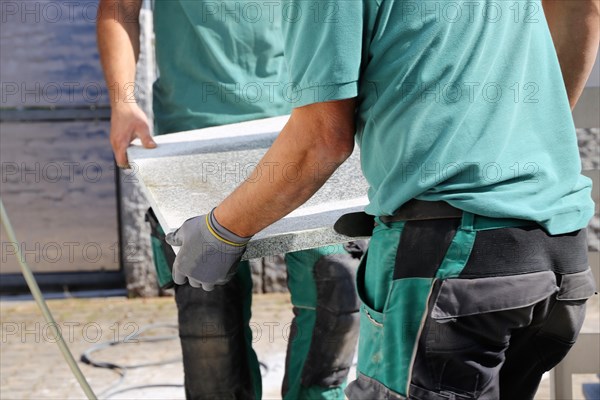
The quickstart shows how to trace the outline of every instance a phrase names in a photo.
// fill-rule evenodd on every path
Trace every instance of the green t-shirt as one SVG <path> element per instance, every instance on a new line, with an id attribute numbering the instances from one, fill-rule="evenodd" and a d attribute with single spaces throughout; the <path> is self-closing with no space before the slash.
<path id="1" fill-rule="evenodd" d="M 157 134 L 169 133 L 287 114 L 290 110 L 290 103 L 284 99 L 282 89 L 287 76 L 283 59 L 283 47 L 281 31 L 281 13 L 276 13 L 267 2 L 183 0 L 154 0 L 155 47 L 159 76 L 153 87 L 153 105 Z"/>
<path id="2" fill-rule="evenodd" d="M 295 10 L 283 19 L 285 57 L 296 92 L 296 106 L 331 100 L 358 97 L 356 140 L 361 149 L 363 172 L 370 185 L 368 212 L 375 215 L 390 215 L 409 199 L 443 200 L 461 209 L 484 216 L 535 220 L 553 234 L 570 232 L 586 226 L 594 212 L 590 180 L 582 175 L 575 130 L 559 65 L 540 1 L 463 1 L 285 0 L 287 8 Z"/>

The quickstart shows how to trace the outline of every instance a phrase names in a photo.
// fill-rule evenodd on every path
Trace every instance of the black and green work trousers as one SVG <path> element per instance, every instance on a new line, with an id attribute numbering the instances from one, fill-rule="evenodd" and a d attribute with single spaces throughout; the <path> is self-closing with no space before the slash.
<path id="1" fill-rule="evenodd" d="M 486 218 L 464 212 L 459 218 L 386 222 L 377 217 L 368 252 L 362 261 L 357 275 L 358 291 L 362 301 L 358 358 L 358 378 L 347 386 L 346 393 L 351 400 L 366 399 L 460 400 L 465 399 L 499 400 L 532 399 L 544 372 L 554 367 L 567 353 L 576 339 L 584 318 L 586 300 L 594 294 L 595 286 L 588 264 L 585 230 L 554 236 L 548 234 L 537 224 L 518 220 Z"/>

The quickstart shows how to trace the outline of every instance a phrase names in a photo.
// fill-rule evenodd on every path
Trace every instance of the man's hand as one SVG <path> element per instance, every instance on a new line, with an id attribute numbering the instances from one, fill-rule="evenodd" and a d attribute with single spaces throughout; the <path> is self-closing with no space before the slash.
<path id="1" fill-rule="evenodd" d="M 139 54 L 139 41 L 140 29 L 138 17 L 142 6 L 142 0 L 100 0 L 97 16 L 97 38 L 99 51 L 106 82 L 110 93 L 111 109 L 111 127 L 110 140 L 117 164 L 121 168 L 129 168 L 126 149 L 135 137 L 139 137 L 146 148 L 154 148 L 157 144 L 151 139 L 148 121 L 146 116 L 136 103 L 131 102 L 134 97 L 132 91 L 132 85 L 135 81 L 136 62 Z"/>
<path id="2" fill-rule="evenodd" d="M 176 284 L 183 285 L 187 279 L 192 287 L 201 287 L 207 291 L 213 290 L 214 286 L 227 283 L 233 276 L 237 270 L 237 266 L 245 250 L 249 237 L 240 237 L 221 226 L 216 219 L 212 213 L 189 219 L 177 230 L 167 235 L 166 242 L 173 246 L 182 246 L 176 257 L 173 267 L 173 279 Z"/>
<path id="3" fill-rule="evenodd" d="M 150 129 L 147 117 L 137 104 L 133 103 L 123 104 L 118 107 L 113 107 L 111 117 L 110 141 L 115 157 L 118 168 L 129 168 L 129 165 L 126 152 L 127 148 L 136 137 L 140 138 L 142 143 L 145 148 L 154 148 L 157 146 L 150 133 Z"/>

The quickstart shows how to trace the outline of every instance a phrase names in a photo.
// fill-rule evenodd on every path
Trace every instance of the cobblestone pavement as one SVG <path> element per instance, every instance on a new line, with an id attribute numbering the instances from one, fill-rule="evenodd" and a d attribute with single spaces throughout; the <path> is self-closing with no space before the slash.
<path id="1" fill-rule="evenodd" d="M 82 370 L 96 393 L 102 398 L 123 399 L 184 399 L 182 386 L 145 388 L 116 393 L 120 390 L 141 385 L 181 385 L 183 378 L 179 343 L 176 338 L 157 342 L 134 341 L 136 333 L 141 338 L 176 335 L 176 308 L 172 298 L 132 299 L 112 297 L 105 298 L 49 300 L 48 304 L 63 334 L 76 358 L 93 346 L 106 341 L 130 338 L 129 343 L 111 346 L 90 355 L 96 360 L 130 365 L 172 360 L 168 364 L 133 369 L 129 369 L 124 380 L 119 385 L 119 375 L 113 370 L 96 368 L 80 363 Z M 4 301 L 0 302 L 2 333 L 0 359 L 0 399 L 80 399 L 84 396 L 58 349 L 52 334 L 33 301 Z M 267 367 L 263 371 L 264 399 L 278 399 L 280 383 L 283 375 L 286 341 L 292 314 L 288 294 L 268 294 L 254 296 L 252 328 L 254 332 L 254 344 L 260 359 Z M 598 296 L 594 296 L 583 331 L 600 331 Z M 596 375 L 579 375 L 576 380 L 577 392 L 574 399 L 583 399 L 582 383 L 598 383 Z M 536 400 L 549 399 L 549 382 L 545 378 Z M 145 331 L 154 324 L 162 325 Z"/>

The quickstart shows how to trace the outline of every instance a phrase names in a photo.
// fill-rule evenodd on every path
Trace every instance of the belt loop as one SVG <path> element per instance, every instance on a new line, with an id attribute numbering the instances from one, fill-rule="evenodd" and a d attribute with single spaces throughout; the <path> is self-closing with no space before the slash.
<path id="1" fill-rule="evenodd" d="M 474 229 L 474 223 L 475 215 L 469 212 L 463 211 L 462 219 L 461 224 L 461 228 L 466 231 L 473 231 Z"/>

